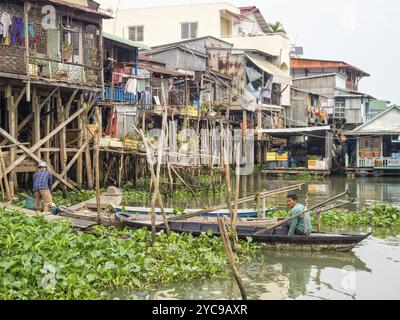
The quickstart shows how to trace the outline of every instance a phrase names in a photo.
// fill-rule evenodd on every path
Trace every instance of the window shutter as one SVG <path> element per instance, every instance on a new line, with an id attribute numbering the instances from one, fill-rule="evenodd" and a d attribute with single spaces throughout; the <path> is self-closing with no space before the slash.
<path id="1" fill-rule="evenodd" d="M 134 41 L 135 41 L 136 37 L 136 27 L 129 27 L 129 40 Z"/>
<path id="2" fill-rule="evenodd" d="M 138 27 L 137 28 L 137 40 L 135 41 L 144 41 L 144 27 L 142 26 Z"/>
<path id="3" fill-rule="evenodd" d="M 181 26 L 181 38 L 184 39 L 188 39 L 189 37 L 189 25 L 191 24 L 187 23 L 182 23 Z"/>
<path id="4" fill-rule="evenodd" d="M 198 32 L 198 23 L 191 23 L 190 26 L 190 38 L 197 38 Z"/>
<path id="5" fill-rule="evenodd" d="M 129 40 L 134 41 L 144 41 L 144 26 L 133 26 L 129 27 Z"/>

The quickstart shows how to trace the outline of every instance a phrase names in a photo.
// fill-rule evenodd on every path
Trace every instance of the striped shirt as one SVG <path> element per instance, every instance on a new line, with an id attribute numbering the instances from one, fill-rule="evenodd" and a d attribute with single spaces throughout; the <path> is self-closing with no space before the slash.
<path id="1" fill-rule="evenodd" d="M 33 180 L 33 192 L 35 192 L 41 190 L 50 190 L 52 186 L 52 175 L 49 171 L 45 170 L 47 171 L 39 171 L 35 173 Z"/>

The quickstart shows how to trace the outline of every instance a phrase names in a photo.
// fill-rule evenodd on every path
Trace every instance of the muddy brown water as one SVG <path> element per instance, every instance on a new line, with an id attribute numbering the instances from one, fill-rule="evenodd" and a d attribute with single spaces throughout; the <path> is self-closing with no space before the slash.
<path id="1" fill-rule="evenodd" d="M 384 239 L 374 236 L 357 246 L 351 253 L 331 253 L 289 252 L 263 251 L 248 263 L 239 268 L 249 299 L 260 300 L 303 299 L 309 300 L 318 299 L 360 300 L 371 299 L 383 299 L 396 300 L 400 298 L 400 278 L 398 274 L 400 267 L 400 236 L 393 232 L 391 236 Z M 400 207 L 400 178 L 366 178 L 349 180 L 343 177 L 332 177 L 322 180 L 307 182 L 302 191 L 297 193 L 303 203 L 307 195 L 309 205 L 315 204 L 348 189 L 357 202 L 354 206 L 364 207 L 376 203 L 389 203 Z M 240 299 L 240 293 L 232 277 L 169 284 L 147 292 L 126 292 L 115 294 L 115 297 L 126 299 L 213 299 L 217 300 Z M 271 190 L 300 182 L 299 180 L 287 180 L 268 177 L 262 173 L 242 179 L 241 196 L 251 195 L 261 190 Z M 223 195 L 200 200 L 200 205 L 205 207 L 223 202 Z M 273 199 L 272 204 L 282 209 L 286 208 L 286 199 L 284 195 Z M 198 207 L 197 202 L 191 199 L 178 203 L 169 203 L 173 206 Z"/>

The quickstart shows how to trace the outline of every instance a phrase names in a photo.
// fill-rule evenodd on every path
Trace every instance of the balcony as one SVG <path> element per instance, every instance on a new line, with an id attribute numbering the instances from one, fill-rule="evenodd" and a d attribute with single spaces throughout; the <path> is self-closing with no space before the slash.
<path id="1" fill-rule="evenodd" d="M 372 158 L 367 158 L 363 157 L 358 159 L 358 167 L 363 168 L 384 168 L 388 169 L 393 168 L 400 168 L 400 158 L 390 158 L 386 157 Z"/>
<path id="2" fill-rule="evenodd" d="M 346 81 L 346 89 L 358 92 L 358 85 L 350 81 Z"/>
<path id="3" fill-rule="evenodd" d="M 125 91 L 123 86 L 114 86 L 113 89 L 111 85 L 106 85 L 105 88 L 105 99 L 108 100 L 112 100 L 113 102 L 128 103 L 137 103 L 139 98 L 137 94 L 136 95 Z"/>

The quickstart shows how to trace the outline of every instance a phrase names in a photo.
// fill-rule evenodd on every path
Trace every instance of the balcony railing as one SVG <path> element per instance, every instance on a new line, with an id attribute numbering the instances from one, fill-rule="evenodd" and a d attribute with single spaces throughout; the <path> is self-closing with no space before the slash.
<path id="1" fill-rule="evenodd" d="M 348 81 L 346 81 L 346 88 L 353 91 L 357 91 L 358 93 L 358 85 L 353 83 L 354 82 Z"/>
<path id="2" fill-rule="evenodd" d="M 358 167 L 367 168 L 400 168 L 400 159 L 396 158 L 381 157 L 379 158 L 359 158 L 358 161 Z"/>
<path id="3" fill-rule="evenodd" d="M 371 120 L 376 117 L 379 113 L 380 112 L 373 112 L 366 114 L 366 122 L 367 122 Z"/>
<path id="4" fill-rule="evenodd" d="M 129 93 L 125 91 L 123 86 L 114 86 L 112 89 L 112 85 L 106 85 L 105 88 L 105 99 L 107 100 L 111 100 L 114 102 L 119 102 L 134 103 L 138 102 L 138 95 L 136 94 Z"/>

